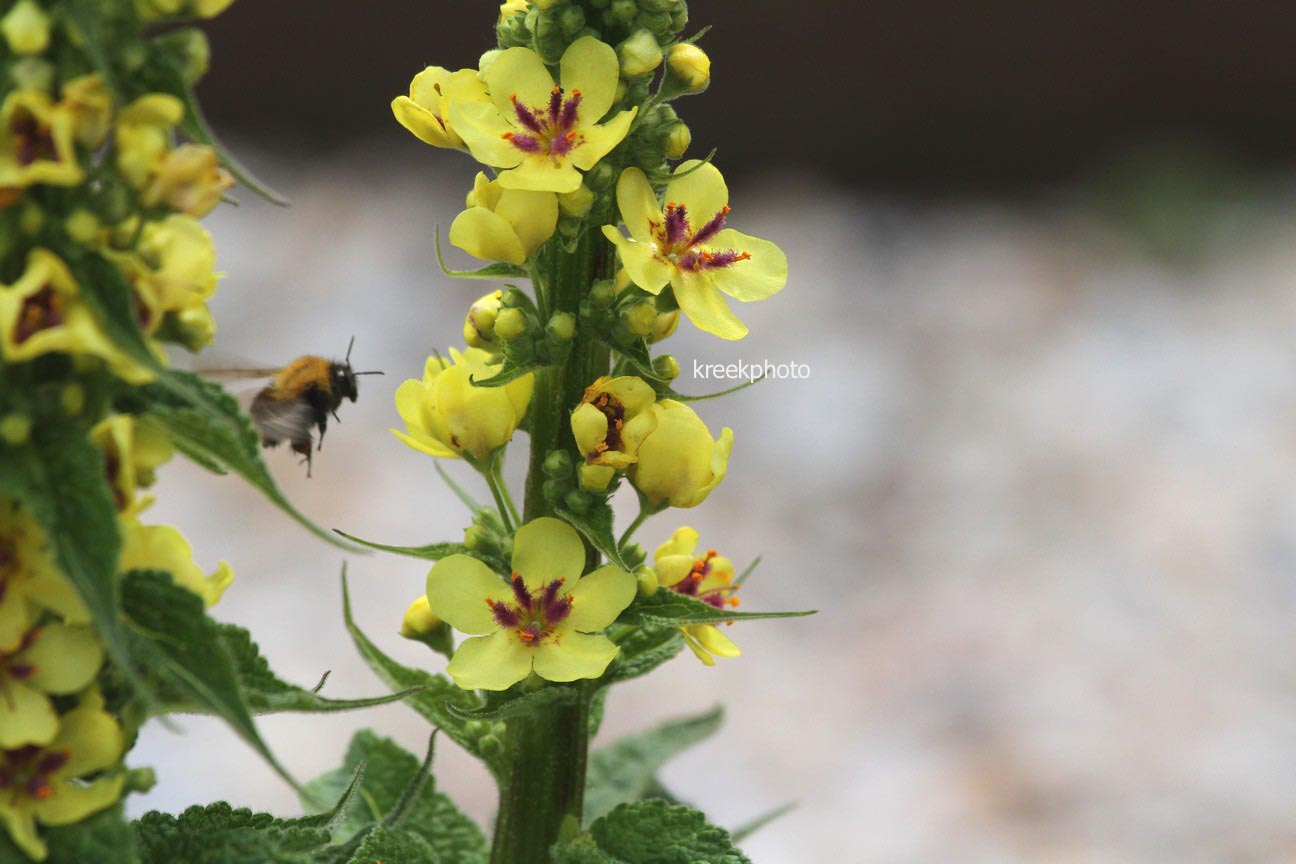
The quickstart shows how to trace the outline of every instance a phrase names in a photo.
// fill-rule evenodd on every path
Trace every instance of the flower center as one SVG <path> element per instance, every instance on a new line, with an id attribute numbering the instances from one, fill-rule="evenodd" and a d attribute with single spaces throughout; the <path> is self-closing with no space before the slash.
<path id="1" fill-rule="evenodd" d="M 692 229 L 685 205 L 668 201 L 664 209 L 662 220 L 649 222 L 658 250 L 658 256 L 682 269 L 695 271 L 720 269 L 750 258 L 750 253 L 731 250 L 712 250 L 700 248 L 723 228 L 731 208 L 726 205 L 696 231 Z"/>
<path id="2" fill-rule="evenodd" d="M 12 711 L 17 710 L 10 686 L 11 681 L 24 681 L 36 672 L 36 666 L 32 663 L 18 662 L 13 659 L 19 654 L 31 648 L 39 636 L 40 628 L 33 628 L 26 633 L 16 648 L 8 652 L 0 651 L 0 700 Z"/>
<path id="3" fill-rule="evenodd" d="M 21 166 L 26 167 L 39 160 L 57 161 L 58 157 L 56 147 L 50 132 L 50 126 L 41 122 L 27 109 L 18 109 L 12 122 L 11 130 L 16 158 Z"/>
<path id="4" fill-rule="evenodd" d="M 710 548 L 703 557 L 695 561 L 688 575 L 671 587 L 674 591 L 701 600 L 718 609 L 728 606 L 737 607 L 740 603 L 740 598 L 731 595 L 738 589 L 729 585 L 730 577 L 727 573 L 717 575 L 714 581 L 718 584 L 707 584 L 707 579 L 712 576 L 713 566 L 712 561 L 718 554 L 716 550 Z"/>
<path id="5" fill-rule="evenodd" d="M 547 155 L 556 164 L 584 142 L 584 138 L 576 129 L 582 96 L 579 89 L 572 89 L 570 97 L 564 98 L 564 90 L 559 87 L 553 87 L 547 106 L 532 108 L 522 104 L 515 93 L 509 96 L 514 108 L 516 123 L 522 131 L 503 133 L 502 137 L 522 152 L 529 155 Z"/>
<path id="6" fill-rule="evenodd" d="M 69 750 L 48 751 L 36 746 L 30 745 L 18 749 L 0 751 L 0 790 L 10 790 L 9 799 L 11 805 L 16 806 L 24 796 L 38 801 L 48 799 L 54 792 L 52 774 L 66 764 L 71 756 Z"/>
<path id="7" fill-rule="evenodd" d="M 623 449 L 622 431 L 625 423 L 625 409 L 622 403 L 607 393 L 599 393 L 591 399 L 588 389 L 584 400 L 603 413 L 607 419 L 607 434 L 603 441 L 597 444 L 595 450 L 587 456 L 587 461 L 592 463 L 596 461 L 598 456 L 610 450 L 619 451 Z"/>
<path id="8" fill-rule="evenodd" d="M 536 646 L 552 632 L 553 628 L 570 614 L 572 603 L 571 597 L 558 595 L 565 579 L 557 579 L 544 584 L 538 592 L 532 592 L 526 585 L 520 574 L 514 572 L 511 577 L 511 585 L 514 597 L 514 603 L 486 600 L 496 622 L 501 628 L 514 631 L 520 640 L 527 646 Z"/>
<path id="9" fill-rule="evenodd" d="M 22 344 L 38 332 L 55 327 L 64 323 L 63 298 L 47 283 L 39 290 L 24 300 L 18 314 L 14 335 L 15 344 Z"/>

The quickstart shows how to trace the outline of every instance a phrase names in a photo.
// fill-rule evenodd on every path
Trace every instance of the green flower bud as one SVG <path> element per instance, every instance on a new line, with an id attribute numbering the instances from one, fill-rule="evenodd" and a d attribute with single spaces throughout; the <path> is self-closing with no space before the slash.
<path id="1" fill-rule="evenodd" d="M 634 22 L 639 13 L 638 4 L 633 0 L 613 0 L 604 18 L 611 17 L 609 23 L 616 25 L 629 26 Z"/>
<path id="2" fill-rule="evenodd" d="M 691 131 L 685 123 L 678 121 L 666 127 L 666 131 L 661 140 L 664 155 L 670 159 L 681 159 L 691 144 Z"/>
<path id="3" fill-rule="evenodd" d="M 558 15 L 560 26 L 565 36 L 573 41 L 585 27 L 585 18 L 583 10 L 578 5 L 571 5 L 562 9 Z"/>
<path id="4" fill-rule="evenodd" d="M 486 536 L 484 529 L 477 525 L 473 524 L 464 529 L 464 543 L 465 547 L 472 551 L 479 549 Z"/>
<path id="5" fill-rule="evenodd" d="M 464 723 L 464 730 L 467 735 L 473 738 L 479 738 L 491 731 L 491 725 L 485 721 L 475 720 L 469 720 Z"/>
<path id="6" fill-rule="evenodd" d="M 37 90 L 48 93 L 53 92 L 56 73 L 54 65 L 45 59 L 38 57 L 25 57 L 13 63 L 10 69 L 10 75 L 16 89 L 21 90 Z"/>
<path id="7" fill-rule="evenodd" d="M 569 217 L 578 218 L 584 217 L 590 211 L 595 199 L 595 194 L 588 186 L 583 183 L 575 190 L 568 193 L 559 193 L 558 198 L 558 203 L 562 213 Z"/>
<path id="8" fill-rule="evenodd" d="M 165 55 L 173 60 L 179 70 L 183 81 L 191 86 L 197 83 L 207 72 L 210 64 L 210 45 L 206 36 L 200 29 L 190 27 L 172 31 L 154 39 L 153 44 L 163 51 Z"/>
<path id="9" fill-rule="evenodd" d="M 552 65 L 558 63 L 568 44 L 563 32 L 562 25 L 557 14 L 550 12 L 543 12 L 538 14 L 535 24 L 531 28 L 534 36 L 533 47 L 545 63 Z"/>
<path id="10" fill-rule="evenodd" d="M 668 381 L 673 381 L 680 375 L 680 367 L 678 362 L 672 355 L 666 354 L 654 358 L 652 364 L 654 372 L 662 379 Z"/>
<path id="11" fill-rule="evenodd" d="M 646 28 L 655 34 L 663 36 L 669 36 L 671 21 L 671 14 L 664 12 L 641 12 L 638 22 L 641 26 Z"/>
<path id="12" fill-rule="evenodd" d="M 542 493 L 547 501 L 553 503 L 562 499 L 568 491 L 569 487 L 565 481 L 555 478 L 551 478 L 544 481 L 542 485 Z"/>
<path id="13" fill-rule="evenodd" d="M 617 292 L 614 280 L 601 280 L 593 284 L 590 294 L 590 297 L 595 305 L 599 307 L 604 308 L 611 306 L 615 300 Z"/>
<path id="14" fill-rule="evenodd" d="M 662 64 L 663 56 L 661 47 L 652 33 L 645 29 L 637 31 L 617 47 L 617 52 L 623 74 L 632 77 L 650 73 Z"/>
<path id="15" fill-rule="evenodd" d="M 157 784 L 156 772 L 151 767 L 144 767 L 126 770 L 123 787 L 123 794 L 136 793 L 147 793 Z"/>
<path id="16" fill-rule="evenodd" d="M 622 556 L 627 566 L 633 570 L 645 562 L 646 558 L 646 553 L 641 544 L 634 542 L 630 542 L 622 548 Z"/>
<path id="17" fill-rule="evenodd" d="M 695 45 L 687 43 L 681 43 L 673 47 L 668 55 L 667 64 L 669 71 L 685 92 L 696 93 L 703 91 L 709 86 L 711 74 L 711 62 L 707 54 Z"/>
<path id="18" fill-rule="evenodd" d="M 532 0 L 532 5 L 539 10 L 547 10 L 559 4 L 563 0 Z"/>
<path id="19" fill-rule="evenodd" d="M 548 477 L 561 478 L 570 475 L 572 464 L 571 456 L 567 451 L 555 450 L 548 453 L 543 463 L 543 471 Z"/>
<path id="20" fill-rule="evenodd" d="M 22 234 L 32 236 L 38 233 L 43 229 L 46 217 L 43 209 L 32 200 L 28 199 L 23 202 L 19 215 L 19 229 Z"/>
<path id="21" fill-rule="evenodd" d="M 549 338 L 558 342 L 569 342 L 575 334 L 575 317 L 569 313 L 556 311 L 550 319 L 546 327 L 546 333 Z"/>
<path id="22" fill-rule="evenodd" d="M 175 339 L 191 351 L 197 351 L 211 344 L 214 338 L 216 327 L 214 319 L 207 307 L 201 304 L 187 307 L 177 312 L 168 312 L 166 318 L 171 324 Z"/>
<path id="23" fill-rule="evenodd" d="M 630 307 L 622 313 L 622 317 L 628 329 L 638 337 L 648 337 L 653 331 L 657 316 L 655 305 L 651 302 L 641 302 Z"/>
<path id="24" fill-rule="evenodd" d="M 0 419 L 0 439 L 10 446 L 16 447 L 25 444 L 29 439 L 32 426 L 32 420 L 28 415 L 16 412 L 11 412 Z"/>
<path id="25" fill-rule="evenodd" d="M 671 14 L 670 32 L 676 34 L 682 32 L 688 24 L 689 18 L 688 9 L 686 4 L 680 3 Z"/>
<path id="26" fill-rule="evenodd" d="M 84 208 L 76 208 L 65 220 L 65 228 L 69 237 L 76 242 L 84 245 L 88 245 L 98 239 L 103 226 L 95 214 Z"/>
<path id="27" fill-rule="evenodd" d="M 649 567 L 644 566 L 636 569 L 634 574 L 636 579 L 639 596 L 646 598 L 652 597 L 658 589 L 659 585 L 656 573 Z"/>
<path id="28" fill-rule="evenodd" d="M 11 49 L 16 53 L 22 55 L 37 54 L 44 51 L 49 42 L 51 26 L 50 18 L 35 0 L 19 0 L 0 22 L 0 30 Z"/>
<path id="29" fill-rule="evenodd" d="M 528 328 L 527 315 L 519 308 L 505 308 L 500 310 L 496 317 L 495 324 L 495 333 L 500 340 L 510 341 L 516 339 L 525 333 Z"/>
<path id="30" fill-rule="evenodd" d="M 616 179 L 617 173 L 615 168 L 604 159 L 583 176 L 585 181 L 593 191 L 602 191 L 608 189 Z"/>
<path id="31" fill-rule="evenodd" d="M 86 400 L 86 393 L 84 387 L 74 382 L 66 385 L 60 393 L 60 405 L 67 416 L 78 416 L 84 408 Z"/>
<path id="32" fill-rule="evenodd" d="M 678 2 L 678 0 L 638 0 L 640 8 L 646 13 L 669 12 Z"/>
<path id="33" fill-rule="evenodd" d="M 587 512 L 592 502 L 592 500 L 588 493 L 578 490 L 573 490 L 564 497 L 564 503 L 569 510 L 578 515 L 582 515 Z"/>
<path id="34" fill-rule="evenodd" d="M 501 297 L 501 306 L 508 308 L 517 308 L 524 309 L 530 306 L 529 299 L 525 293 L 515 287 L 510 286 L 503 291 Z"/>
<path id="35" fill-rule="evenodd" d="M 480 755 L 485 759 L 492 760 L 504 754 L 504 745 L 502 739 L 497 736 L 492 734 L 481 738 L 478 745 Z"/>

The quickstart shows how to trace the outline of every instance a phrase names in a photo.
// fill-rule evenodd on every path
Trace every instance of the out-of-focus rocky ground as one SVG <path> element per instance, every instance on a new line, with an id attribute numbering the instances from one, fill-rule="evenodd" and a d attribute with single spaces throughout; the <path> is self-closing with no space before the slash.
<path id="1" fill-rule="evenodd" d="M 707 670 L 687 656 L 612 696 L 604 739 L 721 702 L 729 711 L 724 732 L 667 768 L 665 782 L 731 827 L 789 800 L 801 807 L 745 844 L 759 864 L 829 860 L 909 864 L 1027 862 L 1276 862 L 1296 859 L 1296 337 L 1296 221 L 1283 197 L 1207 220 L 1187 264 L 1168 261 L 1076 207 L 966 203 L 922 206 L 858 199 L 814 177 L 775 172 L 733 184 L 734 226 L 779 241 L 792 260 L 792 282 L 778 298 L 740 308 L 753 334 L 735 347 L 683 326 L 668 345 L 685 367 L 677 389 L 702 393 L 717 384 L 692 380 L 692 358 L 808 363 L 808 380 L 772 381 L 698 408 L 713 427 L 733 426 L 737 443 L 729 477 L 700 509 L 657 517 L 642 534 L 653 545 L 683 522 L 738 562 L 765 555 L 744 591 L 746 608 L 820 608 L 818 617 L 734 626 L 744 657 Z M 426 353 L 457 341 L 464 307 L 490 284 L 447 280 L 434 264 L 433 226 L 449 226 L 475 169 L 440 152 L 406 164 L 362 151 L 321 165 L 259 164 L 295 203 L 289 211 L 243 199 L 210 219 L 226 277 L 215 300 L 221 354 L 272 365 L 306 352 L 340 354 L 354 333 L 356 367 L 383 369 L 330 431 L 311 480 L 286 452 L 268 456 L 287 493 L 320 523 L 381 541 L 411 544 L 456 537 L 465 514 L 424 457 L 392 438 L 394 387 L 419 373 Z M 238 578 L 215 614 L 251 628 L 279 674 L 308 685 L 331 669 L 327 695 L 367 695 L 382 689 L 351 648 L 340 621 L 339 553 L 310 537 L 242 484 L 178 462 L 165 469 L 152 519 L 180 524 L 205 565 L 229 558 Z M 222 799 L 286 814 L 297 806 L 291 791 L 217 721 L 183 717 L 182 734 L 150 725 L 132 761 L 158 766 L 160 783 L 134 811 Z M 302 779 L 338 765 L 351 729 L 369 725 L 418 750 L 427 729 L 407 707 L 263 719 L 270 744 Z M 349 559 L 358 622 L 397 658 L 440 665 L 394 633 L 405 605 L 421 591 L 426 568 L 412 560 L 377 554 Z M 495 804 L 489 778 L 450 744 L 439 748 L 436 782 L 485 823 Z M 462 483 L 474 482 L 465 465 L 448 466 Z"/>

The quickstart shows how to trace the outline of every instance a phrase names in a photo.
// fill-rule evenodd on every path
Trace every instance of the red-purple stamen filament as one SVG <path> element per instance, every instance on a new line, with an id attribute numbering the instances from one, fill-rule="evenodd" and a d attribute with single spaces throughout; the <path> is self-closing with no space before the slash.
<path id="1" fill-rule="evenodd" d="M 525 154 L 546 154 L 555 159 L 566 156 L 584 140 L 576 130 L 582 96 L 578 89 L 571 90 L 571 96 L 564 98 L 564 89 L 554 86 L 544 109 L 536 110 L 521 103 L 515 93 L 510 96 L 517 124 L 528 132 L 505 132 L 502 136 Z"/>
<path id="2" fill-rule="evenodd" d="M 493 619 L 500 628 L 514 631 L 523 642 L 529 645 L 536 644 L 552 630 L 553 626 L 566 619 L 570 613 L 572 605 L 572 597 L 560 594 L 565 579 L 558 579 L 545 583 L 536 595 L 527 586 L 519 573 L 513 573 L 510 581 L 515 603 L 486 599 Z"/>

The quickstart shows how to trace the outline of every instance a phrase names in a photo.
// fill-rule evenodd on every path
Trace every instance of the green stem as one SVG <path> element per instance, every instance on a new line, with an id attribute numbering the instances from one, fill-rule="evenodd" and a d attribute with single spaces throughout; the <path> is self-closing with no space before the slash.
<path id="1" fill-rule="evenodd" d="M 469 463 L 482 474 L 490 490 L 497 510 L 507 530 L 512 531 L 516 528 L 518 523 L 516 511 L 507 496 L 507 490 L 504 486 L 500 472 L 500 463 L 502 459 L 500 452 L 490 454 L 482 461 L 468 459 Z"/>
<path id="2" fill-rule="evenodd" d="M 503 459 L 499 458 L 493 465 L 492 470 L 498 489 L 514 525 L 521 525 L 521 519 L 508 486 L 502 474 L 503 466 Z"/>
<path id="3" fill-rule="evenodd" d="M 587 768 L 591 688 L 578 684 L 580 696 L 575 702 L 548 706 L 507 721 L 504 764 L 500 780 L 500 801 L 490 864 L 548 864 L 550 850 L 565 826 L 580 827 Z M 578 329 L 566 361 L 562 366 L 536 373 L 531 402 L 531 448 L 522 514 L 524 522 L 555 514 L 543 493 L 545 457 L 553 450 L 576 451 L 569 418 L 587 386 L 610 369 L 610 353 L 604 344 Z M 578 315 L 580 301 L 588 294 L 594 281 L 611 276 L 611 247 L 599 233 L 587 229 L 570 253 L 553 242 L 533 269 L 538 307 L 546 318 L 557 311 Z M 587 570 L 599 565 L 600 555 L 586 543 Z"/>
<path id="4" fill-rule="evenodd" d="M 638 514 L 630 524 L 622 535 L 618 542 L 618 548 L 623 547 L 632 536 L 634 532 L 651 514 L 648 509 L 641 506 Z"/>

